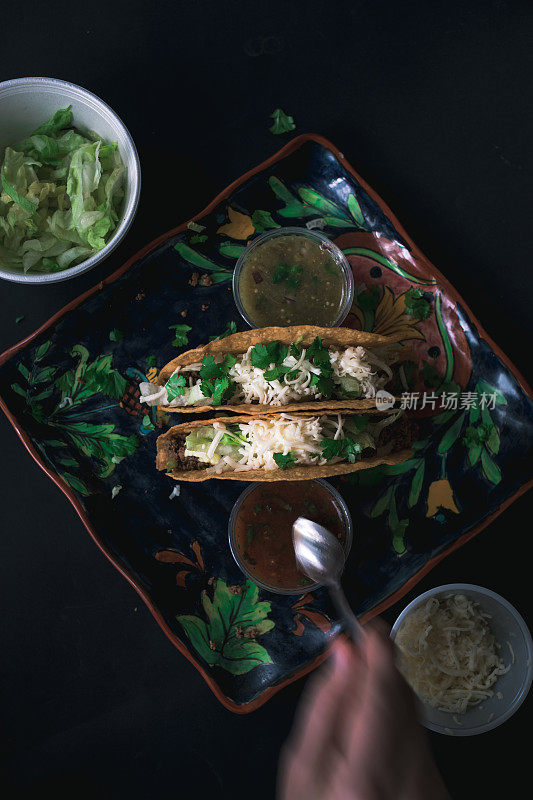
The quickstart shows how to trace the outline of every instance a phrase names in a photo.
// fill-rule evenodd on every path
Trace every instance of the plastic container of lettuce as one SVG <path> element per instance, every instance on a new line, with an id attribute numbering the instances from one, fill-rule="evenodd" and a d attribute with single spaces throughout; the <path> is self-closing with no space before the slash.
<path id="1" fill-rule="evenodd" d="M 139 200 L 141 179 L 138 155 L 129 131 L 109 106 L 92 93 L 74 84 L 56 79 L 35 77 L 0 82 L 0 158 L 2 181 L 1 192 L 7 203 L 0 202 L 0 225 L 0 278 L 22 283 L 52 283 L 69 279 L 89 270 L 105 259 L 123 239 L 133 220 Z M 52 223 L 45 222 L 38 212 L 42 197 L 48 192 L 53 197 L 52 208 L 74 213 L 58 213 Z M 40 182 L 37 198 L 27 186 L 35 170 L 42 170 L 30 161 L 46 161 L 47 187 Z M 61 185 L 69 178 L 73 201 L 61 202 Z M 5 159 L 5 149 L 22 142 L 26 142 L 24 160 L 12 150 Z M 71 107 L 72 121 L 62 128 L 67 119 L 57 114 L 55 124 L 49 124 L 56 112 Z M 31 236 L 24 235 L 18 243 L 22 217 L 29 228 Z M 47 261 L 37 260 L 35 269 L 31 262 L 39 258 L 39 251 L 47 252 Z M 68 170 L 61 173 L 65 153 Z M 78 131 L 85 140 L 75 138 Z M 7 206 L 12 209 L 8 219 Z M 7 240 L 12 247 L 4 247 Z"/>

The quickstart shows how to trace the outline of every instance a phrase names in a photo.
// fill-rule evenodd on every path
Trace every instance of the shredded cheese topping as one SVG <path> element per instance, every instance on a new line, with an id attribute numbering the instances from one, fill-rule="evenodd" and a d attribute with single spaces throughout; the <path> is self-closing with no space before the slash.
<path id="1" fill-rule="evenodd" d="M 320 375 L 321 369 L 305 357 L 307 350 L 303 347 L 300 356 L 287 355 L 281 364 L 297 374 L 291 377 L 284 375 L 278 380 L 267 381 L 264 376 L 265 370 L 253 365 L 251 361 L 252 345 L 245 353 L 238 356 L 235 364 L 228 370 L 227 375 L 236 389 L 234 394 L 227 402 L 250 404 L 255 403 L 276 406 L 281 406 L 307 398 L 319 400 L 322 396 L 316 385 L 310 384 L 314 375 Z M 385 350 L 370 351 L 361 346 L 341 350 L 329 349 L 330 362 L 333 370 L 332 377 L 338 391 L 333 393 L 341 397 L 345 396 L 341 388 L 343 378 L 354 378 L 359 382 L 360 398 L 373 398 L 378 390 L 386 385 L 393 375 L 389 365 L 390 353 Z M 186 394 L 177 396 L 169 402 L 166 388 L 144 382 L 140 384 L 141 401 L 150 405 L 177 407 L 189 405 L 209 405 L 212 398 L 203 396 L 199 388 L 201 381 L 198 375 L 202 365 L 197 363 L 176 369 L 172 376 L 180 374 L 189 379 Z"/>
<path id="2" fill-rule="evenodd" d="M 455 714 L 465 713 L 469 707 L 493 696 L 491 688 L 500 676 L 509 670 L 498 653 L 500 646 L 495 640 L 488 623 L 490 616 L 484 613 L 478 604 L 457 593 L 441 599 L 434 597 L 408 615 L 398 631 L 395 641 L 400 651 L 399 666 L 404 676 L 415 692 L 424 702 L 443 711 Z"/>
<path id="3" fill-rule="evenodd" d="M 335 417 L 310 417 L 304 418 L 283 414 L 269 420 L 252 419 L 248 422 L 239 424 L 240 431 L 247 440 L 238 450 L 240 458 L 236 460 L 230 456 L 222 456 L 218 462 L 207 470 L 216 474 L 229 470 L 242 471 L 261 469 L 274 470 L 279 468 L 273 457 L 274 453 L 286 455 L 291 452 L 295 459 L 295 463 L 304 465 L 329 463 L 322 456 L 321 442 L 324 437 L 334 438 L 342 428 L 342 418 L 340 414 Z M 221 423 L 219 433 L 226 429 Z M 341 459 L 332 459 L 333 462 Z"/>

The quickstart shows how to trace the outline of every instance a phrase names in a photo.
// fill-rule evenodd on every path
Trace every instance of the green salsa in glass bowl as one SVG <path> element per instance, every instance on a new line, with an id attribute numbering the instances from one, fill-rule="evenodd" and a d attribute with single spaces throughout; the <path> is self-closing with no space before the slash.
<path id="1" fill-rule="evenodd" d="M 322 233 L 294 227 L 289 227 L 262 234 L 252 241 L 240 257 L 235 268 L 233 279 L 233 294 L 239 311 L 246 322 L 252 327 L 303 325 L 318 325 L 324 327 L 335 327 L 340 325 L 348 314 L 353 300 L 354 284 L 350 265 L 340 249 Z"/>

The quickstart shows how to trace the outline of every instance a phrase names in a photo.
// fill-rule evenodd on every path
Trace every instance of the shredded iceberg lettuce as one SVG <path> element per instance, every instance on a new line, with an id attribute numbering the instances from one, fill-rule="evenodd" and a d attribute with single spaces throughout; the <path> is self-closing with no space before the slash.
<path id="1" fill-rule="evenodd" d="M 58 111 L 24 140 L 5 149 L 0 170 L 0 265 L 25 272 L 58 272 L 85 260 L 103 248 L 118 225 L 124 193 L 125 168 L 120 157 L 116 143 L 107 143 L 93 134 L 83 135 L 72 127 L 71 106 Z"/>

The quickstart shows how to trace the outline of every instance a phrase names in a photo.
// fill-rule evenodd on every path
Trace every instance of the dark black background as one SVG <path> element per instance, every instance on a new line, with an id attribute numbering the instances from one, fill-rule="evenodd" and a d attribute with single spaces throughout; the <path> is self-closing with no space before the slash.
<path id="1" fill-rule="evenodd" d="M 529 1 L 397 2 L 366 0 L 287 2 L 139 1 L 26 3 L 3 8 L 0 80 L 36 74 L 79 82 L 107 101 L 127 123 L 139 150 L 143 174 L 142 196 L 135 223 L 125 241 L 101 268 L 70 282 L 35 288 L 6 283 L 1 284 L 0 349 L 13 345 L 73 298 L 111 272 L 148 241 L 197 213 L 229 182 L 276 151 L 287 138 L 270 135 L 268 115 L 279 105 L 295 117 L 299 132 L 312 131 L 328 136 L 390 205 L 415 241 L 458 289 L 496 341 L 530 380 L 531 219 L 533 6 Z M 5 776 L 10 797 L 35 797 L 48 787 L 60 798 L 151 798 L 160 796 L 273 798 L 278 751 L 288 730 L 304 680 L 287 688 L 252 716 L 234 716 L 218 703 L 193 667 L 168 642 L 134 592 L 94 546 L 72 508 L 27 455 L 9 424 L 0 418 L 2 479 L 1 588 L 2 592 L 1 703 Z M 432 585 L 452 581 L 476 582 L 502 593 L 528 617 L 530 609 L 531 498 L 521 498 L 475 540 L 433 570 L 404 601 L 384 615 L 391 622 L 405 602 Z M 531 698 L 504 727 L 470 740 L 431 736 L 436 758 L 454 798 L 514 796 L 531 771 L 521 752 L 532 724 Z"/>

